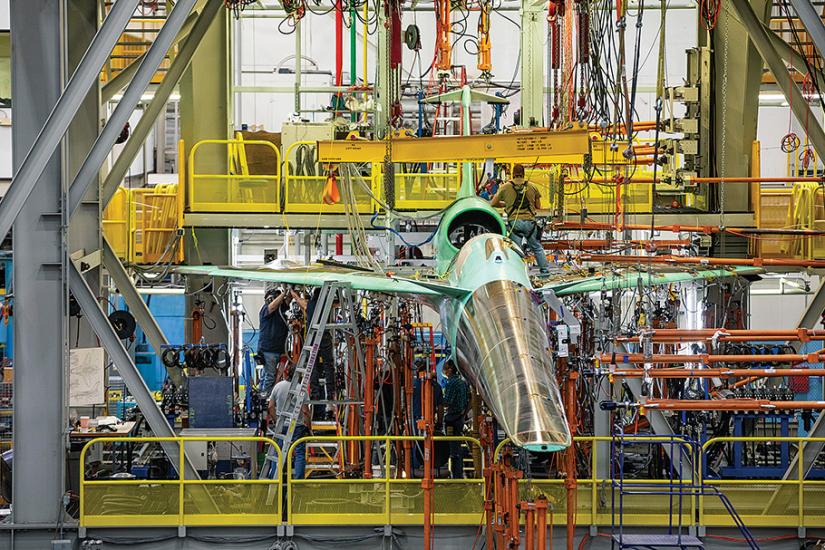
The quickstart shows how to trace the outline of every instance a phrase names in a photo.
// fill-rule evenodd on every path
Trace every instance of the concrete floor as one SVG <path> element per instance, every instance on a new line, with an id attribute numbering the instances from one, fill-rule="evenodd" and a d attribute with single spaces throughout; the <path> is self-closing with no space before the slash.
<path id="1" fill-rule="evenodd" d="M 104 541 L 95 550 L 126 548 L 134 550 L 198 550 L 228 547 L 237 550 L 278 550 L 277 537 L 272 529 L 245 529 L 211 528 L 188 529 L 186 537 L 180 539 L 175 531 L 166 529 L 149 529 L 122 528 L 89 531 L 86 536 Z M 420 527 L 395 527 L 393 539 L 382 539 L 383 528 L 372 529 L 364 527 L 330 527 L 296 528 L 292 539 L 299 550 L 336 548 L 340 550 L 411 549 L 421 549 L 423 544 L 423 534 Z M 464 550 L 472 548 L 484 548 L 483 532 L 476 541 L 477 529 L 472 527 L 440 527 L 435 529 L 434 549 L 443 550 Z M 4 534 L 0 531 L 0 549 L 29 550 L 50 550 L 55 531 L 42 529 L 35 531 L 14 531 L 14 542 L 10 531 Z M 797 538 L 797 532 L 771 530 L 754 531 L 762 549 L 797 550 L 804 547 L 805 541 Z M 706 549 L 745 548 L 743 542 L 727 541 L 715 537 L 739 538 L 739 532 L 721 528 L 708 533 L 704 540 Z M 610 549 L 609 527 L 583 542 L 587 529 L 579 529 L 575 541 L 575 549 Z M 555 528 L 552 548 L 565 549 L 565 531 Z M 72 540 L 73 548 L 80 548 L 76 531 L 65 531 L 63 537 Z M 818 533 L 808 532 L 809 548 L 813 548 L 817 534 L 825 540 L 825 531 Z M 652 532 L 650 529 L 635 532 Z M 769 540 L 778 537 L 783 540 Z"/>

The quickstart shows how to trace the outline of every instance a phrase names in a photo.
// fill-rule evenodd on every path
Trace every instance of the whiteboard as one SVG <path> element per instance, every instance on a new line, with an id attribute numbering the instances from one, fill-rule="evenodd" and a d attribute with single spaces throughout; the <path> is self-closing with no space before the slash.
<path id="1" fill-rule="evenodd" d="M 105 404 L 104 363 L 104 350 L 100 347 L 95 348 L 79 348 L 70 350 L 70 376 L 69 407 L 76 407 Z"/>

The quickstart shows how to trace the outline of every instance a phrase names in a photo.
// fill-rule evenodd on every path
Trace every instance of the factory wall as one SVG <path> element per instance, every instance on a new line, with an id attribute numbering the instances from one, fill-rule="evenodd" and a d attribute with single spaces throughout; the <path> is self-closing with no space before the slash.
<path id="1" fill-rule="evenodd" d="M 783 177 L 788 175 L 788 162 L 793 160 L 802 151 L 799 150 L 789 155 L 781 150 L 782 137 L 791 132 L 796 133 L 804 145 L 806 136 L 805 123 L 800 123 L 792 114 L 790 108 L 784 100 L 779 92 L 767 92 L 761 94 L 762 102 L 759 109 L 759 122 L 757 132 L 761 147 L 761 176 L 766 177 Z M 809 121 L 808 124 L 823 124 L 823 119 Z M 823 163 L 819 159 L 816 165 L 818 170 L 822 171 Z M 819 112 L 821 118 L 821 110 L 814 108 L 814 112 Z"/>

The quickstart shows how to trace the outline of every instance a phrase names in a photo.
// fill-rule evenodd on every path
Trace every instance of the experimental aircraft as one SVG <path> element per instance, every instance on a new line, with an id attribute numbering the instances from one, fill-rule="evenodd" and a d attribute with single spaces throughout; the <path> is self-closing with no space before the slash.
<path id="1" fill-rule="evenodd" d="M 443 211 L 434 237 L 435 269 L 432 278 L 413 279 L 341 266 L 320 265 L 283 269 L 265 267 L 250 269 L 195 266 L 177 269 L 179 273 L 242 280 L 310 286 L 320 286 L 329 281 L 349 283 L 353 289 L 414 297 L 436 309 L 440 314 L 443 330 L 460 370 L 475 387 L 513 443 L 534 452 L 550 452 L 566 449 L 572 442 L 555 374 L 547 330 L 547 316 L 542 304 L 554 292 L 559 296 L 618 288 L 636 287 L 639 274 L 566 279 L 533 286 L 521 247 L 509 238 L 505 221 L 496 209 L 476 195 L 473 177 L 465 175 L 455 201 Z M 642 276 L 645 285 L 724 277 L 756 271 L 752 268 L 710 270 Z"/>

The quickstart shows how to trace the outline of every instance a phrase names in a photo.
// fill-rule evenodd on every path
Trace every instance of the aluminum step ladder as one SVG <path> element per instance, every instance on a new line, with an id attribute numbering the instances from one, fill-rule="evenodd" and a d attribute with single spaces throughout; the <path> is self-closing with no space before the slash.
<path id="1" fill-rule="evenodd" d="M 322 339 L 326 330 L 340 330 L 349 331 L 357 340 L 358 334 L 356 301 L 349 283 L 329 281 L 322 285 L 317 302 L 307 329 L 306 337 L 293 373 L 287 393 L 287 403 L 283 410 L 276 411 L 277 415 L 274 425 L 268 431 L 268 435 L 280 443 L 284 461 L 298 422 L 301 418 L 302 408 L 308 404 L 309 385 L 317 359 Z M 279 479 L 281 473 L 277 452 L 270 446 L 260 472 L 259 479 Z M 330 316 L 333 311 L 333 304 L 337 301 L 346 320 L 340 322 L 331 321 Z M 360 354 L 360 346 L 356 346 L 359 350 L 359 364 L 363 366 L 363 360 Z"/>

